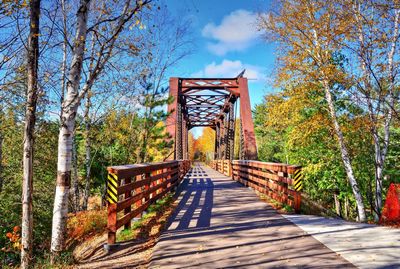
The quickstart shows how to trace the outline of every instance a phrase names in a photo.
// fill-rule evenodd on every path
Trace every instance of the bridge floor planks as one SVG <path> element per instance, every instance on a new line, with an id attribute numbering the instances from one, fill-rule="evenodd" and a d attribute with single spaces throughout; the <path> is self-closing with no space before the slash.
<path id="1" fill-rule="evenodd" d="M 183 184 L 181 193 L 178 200 L 179 204 L 167 230 L 161 236 L 159 241 L 155 246 L 149 268 L 355 268 L 352 264 L 325 246 L 279 214 L 271 207 L 259 199 L 253 191 L 208 167 L 197 164 L 188 174 L 186 180 Z"/>

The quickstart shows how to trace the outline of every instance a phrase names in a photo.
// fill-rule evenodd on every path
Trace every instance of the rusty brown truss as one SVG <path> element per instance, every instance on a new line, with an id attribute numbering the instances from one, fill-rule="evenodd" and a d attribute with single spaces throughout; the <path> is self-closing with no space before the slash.
<path id="1" fill-rule="evenodd" d="M 167 130 L 174 140 L 174 154 L 173 159 L 188 159 L 188 131 L 194 127 L 210 127 L 214 129 L 216 133 L 215 150 L 215 158 L 220 159 L 233 159 L 233 154 L 235 123 L 235 103 L 240 98 L 239 118 L 241 123 L 241 155 L 243 159 L 257 159 L 257 153 L 253 122 L 251 112 L 251 108 L 248 90 L 248 83 L 247 78 L 239 77 L 232 78 L 180 78 L 174 77 L 170 78 L 170 96 L 174 96 L 174 101 L 167 107 L 170 114 L 167 120 Z"/>

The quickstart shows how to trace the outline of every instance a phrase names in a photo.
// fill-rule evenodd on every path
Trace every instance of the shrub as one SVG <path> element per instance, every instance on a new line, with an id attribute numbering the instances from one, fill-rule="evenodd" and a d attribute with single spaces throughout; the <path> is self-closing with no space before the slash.
<path id="1" fill-rule="evenodd" d="M 92 210 L 88 211 L 84 211 L 74 214 L 70 214 L 68 219 L 67 226 L 68 239 L 67 244 L 67 248 L 77 243 L 82 241 L 87 238 L 96 234 L 104 232 L 106 228 L 107 222 L 107 214 L 106 210 Z"/>

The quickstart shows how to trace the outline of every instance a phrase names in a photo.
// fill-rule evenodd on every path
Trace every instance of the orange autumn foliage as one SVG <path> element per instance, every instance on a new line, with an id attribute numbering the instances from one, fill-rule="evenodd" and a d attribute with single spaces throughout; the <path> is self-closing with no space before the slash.
<path id="1" fill-rule="evenodd" d="M 107 223 L 107 214 L 106 210 L 90 210 L 88 211 L 84 211 L 69 215 L 67 225 L 67 231 L 68 235 L 67 246 L 70 246 L 77 242 L 83 241 L 85 239 L 89 237 L 102 232 L 105 231 Z"/>
<path id="2" fill-rule="evenodd" d="M 8 245 L 4 247 L 0 250 L 2 251 L 7 252 L 15 252 L 20 251 L 21 247 L 21 237 L 20 233 L 19 233 L 21 229 L 19 226 L 15 226 L 12 231 L 13 232 L 8 232 L 7 231 L 6 236 L 9 240 Z"/>

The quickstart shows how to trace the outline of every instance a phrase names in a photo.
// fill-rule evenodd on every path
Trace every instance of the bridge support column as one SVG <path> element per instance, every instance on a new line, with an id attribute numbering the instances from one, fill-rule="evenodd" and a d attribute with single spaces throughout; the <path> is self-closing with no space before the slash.
<path id="1" fill-rule="evenodd" d="M 180 100 L 178 100 L 177 108 L 178 106 L 177 113 L 177 124 L 175 146 L 175 159 L 179 160 L 182 159 L 183 159 L 183 138 L 182 140 L 183 134 L 183 123 L 182 110 L 182 106 L 180 102 Z"/>
<path id="2" fill-rule="evenodd" d="M 240 77 L 242 78 L 238 78 L 240 95 L 240 115 L 242 128 L 243 138 L 243 147 L 244 159 L 251 160 L 258 160 L 256 142 L 254 130 L 254 126 L 251 111 L 250 97 L 249 96 L 247 78 Z"/>
<path id="3" fill-rule="evenodd" d="M 182 145 L 183 155 L 183 159 L 188 159 L 188 126 L 186 116 L 183 120 L 182 135 Z"/>
<path id="4" fill-rule="evenodd" d="M 176 159 L 176 139 L 177 133 L 176 135 L 177 126 L 178 118 L 177 120 L 178 115 L 177 110 L 178 110 L 179 86 L 179 78 L 175 77 L 171 77 L 169 81 L 169 93 L 173 100 L 168 106 L 168 111 L 169 115 L 166 120 L 166 129 L 169 134 L 174 142 L 172 150 L 173 154 L 170 154 L 168 158 L 170 160 L 172 160 Z"/>
<path id="5" fill-rule="evenodd" d="M 233 160 L 234 154 L 234 147 L 235 127 L 235 123 L 234 106 L 234 102 L 230 102 L 229 110 L 228 124 L 228 128 L 227 126 L 228 131 L 227 135 L 226 154 L 226 159 L 231 160 Z"/>

